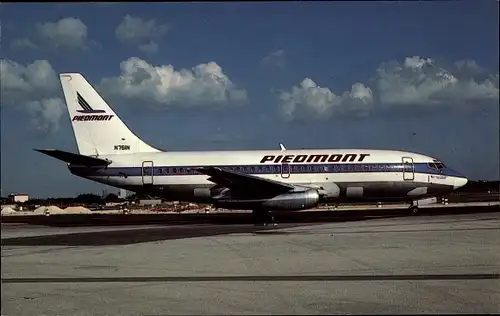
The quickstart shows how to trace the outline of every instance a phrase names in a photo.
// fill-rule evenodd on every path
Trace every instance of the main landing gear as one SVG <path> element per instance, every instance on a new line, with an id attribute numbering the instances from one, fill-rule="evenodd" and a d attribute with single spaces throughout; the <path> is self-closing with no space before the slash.
<path id="1" fill-rule="evenodd" d="M 411 206 L 410 204 L 409 210 L 411 215 L 418 215 L 419 211 L 418 205 L 417 202 L 413 201 L 411 201 Z"/>
<path id="2" fill-rule="evenodd" d="M 253 210 L 252 213 L 253 220 L 254 222 L 254 226 L 261 226 L 259 225 L 267 226 L 270 224 L 274 227 L 278 227 L 278 223 L 274 221 L 274 216 L 271 216 L 267 210 Z"/>

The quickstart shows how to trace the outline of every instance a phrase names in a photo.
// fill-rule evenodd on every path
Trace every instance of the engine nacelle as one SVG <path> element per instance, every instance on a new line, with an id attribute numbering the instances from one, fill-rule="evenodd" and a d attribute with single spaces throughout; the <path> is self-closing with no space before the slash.
<path id="1" fill-rule="evenodd" d="M 266 201 L 263 204 L 264 207 L 275 210 L 300 210 L 309 209 L 317 206 L 320 200 L 320 196 L 317 190 L 313 189 L 303 192 L 294 192 L 280 195 Z"/>
<path id="2" fill-rule="evenodd" d="M 303 210 L 316 207 L 319 203 L 320 199 L 320 195 L 317 190 L 311 188 L 311 190 L 300 192 L 292 192 L 279 195 L 269 199 L 249 200 L 245 199 L 229 198 L 218 200 L 214 205 L 219 208 L 234 209 L 249 209 L 253 210 L 258 209 L 263 209 L 275 211 L 284 210 L 292 211 L 295 210 Z"/>

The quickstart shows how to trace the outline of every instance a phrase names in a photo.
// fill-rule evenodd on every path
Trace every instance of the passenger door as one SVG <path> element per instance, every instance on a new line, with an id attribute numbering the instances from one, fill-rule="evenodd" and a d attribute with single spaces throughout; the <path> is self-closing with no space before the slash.
<path id="1" fill-rule="evenodd" d="M 153 161 L 144 161 L 142 164 L 142 181 L 143 185 L 153 185 L 154 177 L 153 170 Z"/>
<path id="2" fill-rule="evenodd" d="M 402 158 L 403 166 L 403 180 L 406 181 L 413 181 L 415 177 L 415 170 L 413 160 L 411 157 L 404 157 Z"/>

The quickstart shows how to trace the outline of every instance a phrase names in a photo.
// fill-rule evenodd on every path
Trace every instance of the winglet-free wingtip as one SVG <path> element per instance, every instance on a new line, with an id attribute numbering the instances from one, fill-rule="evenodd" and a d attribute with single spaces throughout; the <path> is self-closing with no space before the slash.
<path id="1" fill-rule="evenodd" d="M 57 151 L 54 149 L 32 149 L 34 150 L 41 153 L 48 154 L 46 153 Z"/>

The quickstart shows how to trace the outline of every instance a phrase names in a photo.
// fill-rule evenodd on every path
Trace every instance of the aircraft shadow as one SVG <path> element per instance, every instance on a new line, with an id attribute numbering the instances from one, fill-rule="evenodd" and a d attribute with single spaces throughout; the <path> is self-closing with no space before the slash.
<path id="1" fill-rule="evenodd" d="M 221 235 L 237 233 L 252 233 L 263 230 L 272 229 L 272 227 L 256 227 L 252 225 L 189 225 L 191 226 L 166 227 L 161 227 L 112 231 L 99 231 L 49 235 L 7 238 L 2 239 L 2 246 L 94 246 L 117 245 L 124 245 L 167 240 Z M 288 228 L 298 225 L 281 225 L 280 228 Z"/>

